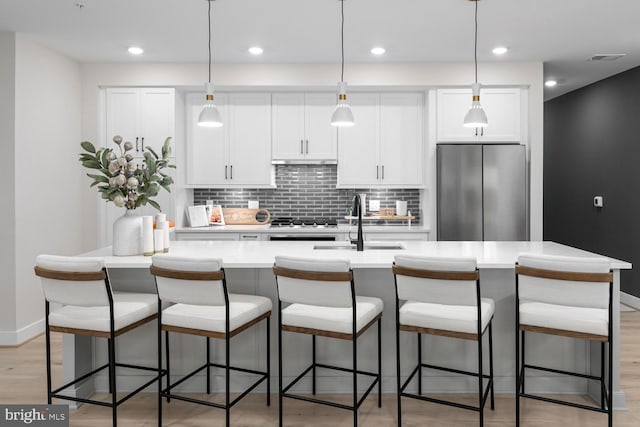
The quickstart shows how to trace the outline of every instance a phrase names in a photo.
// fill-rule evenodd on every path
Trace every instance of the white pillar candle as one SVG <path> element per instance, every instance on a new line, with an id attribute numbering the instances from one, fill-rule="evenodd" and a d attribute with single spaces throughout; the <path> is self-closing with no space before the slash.
<path id="1" fill-rule="evenodd" d="M 164 252 L 164 230 L 156 228 L 154 231 L 154 247 L 155 253 L 160 253 Z"/>
<path id="2" fill-rule="evenodd" d="M 163 252 L 169 252 L 170 242 L 169 229 L 169 225 L 167 221 L 159 221 L 157 222 L 156 223 L 156 229 L 158 230 L 162 230 L 163 234 Z"/>
<path id="3" fill-rule="evenodd" d="M 154 239 L 153 220 L 153 216 L 143 216 L 143 255 L 150 256 L 154 254 Z"/>

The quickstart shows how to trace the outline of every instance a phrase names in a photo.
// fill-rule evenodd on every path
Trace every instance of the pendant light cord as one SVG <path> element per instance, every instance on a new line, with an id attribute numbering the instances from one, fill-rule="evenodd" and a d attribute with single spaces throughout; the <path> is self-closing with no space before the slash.
<path id="1" fill-rule="evenodd" d="M 212 0 L 208 0 L 208 66 L 209 78 L 209 82 L 210 84 L 212 79 L 211 62 L 212 55 L 211 42 L 211 4 Z"/>
<path id="2" fill-rule="evenodd" d="M 344 0 L 341 0 L 341 82 L 344 82 Z"/>
<path id="3" fill-rule="evenodd" d="M 475 83 L 479 82 L 478 81 L 478 72 L 477 59 L 478 27 L 478 1 L 480 0 L 475 0 L 475 26 L 474 47 L 474 53 L 475 75 Z"/>

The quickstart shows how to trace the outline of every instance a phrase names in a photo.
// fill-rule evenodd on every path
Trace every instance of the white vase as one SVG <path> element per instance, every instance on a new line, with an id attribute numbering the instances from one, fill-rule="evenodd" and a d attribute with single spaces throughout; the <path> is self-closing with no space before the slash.
<path id="1" fill-rule="evenodd" d="M 134 209 L 127 209 L 124 215 L 114 221 L 113 228 L 113 256 L 129 256 L 142 254 L 143 232 L 143 224 L 142 217 L 136 214 Z"/>

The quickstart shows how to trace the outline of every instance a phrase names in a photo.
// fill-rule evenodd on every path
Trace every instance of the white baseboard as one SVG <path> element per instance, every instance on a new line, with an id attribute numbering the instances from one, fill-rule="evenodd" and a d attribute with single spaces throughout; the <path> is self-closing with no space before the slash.
<path id="1" fill-rule="evenodd" d="M 0 346 L 17 346 L 44 332 L 45 325 L 44 318 L 41 319 L 15 331 L 0 331 Z"/>
<path id="2" fill-rule="evenodd" d="M 640 298 L 639 298 L 635 296 L 624 292 L 620 292 L 620 301 L 624 304 L 634 308 L 637 310 L 640 310 Z"/>

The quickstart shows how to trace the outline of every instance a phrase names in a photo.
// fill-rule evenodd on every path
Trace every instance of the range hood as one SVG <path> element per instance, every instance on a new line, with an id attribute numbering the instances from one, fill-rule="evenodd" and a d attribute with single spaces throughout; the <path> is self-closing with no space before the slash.
<path id="1" fill-rule="evenodd" d="M 305 159 L 283 159 L 279 160 L 277 159 L 273 159 L 271 164 L 278 165 L 337 165 L 337 160 Z"/>

